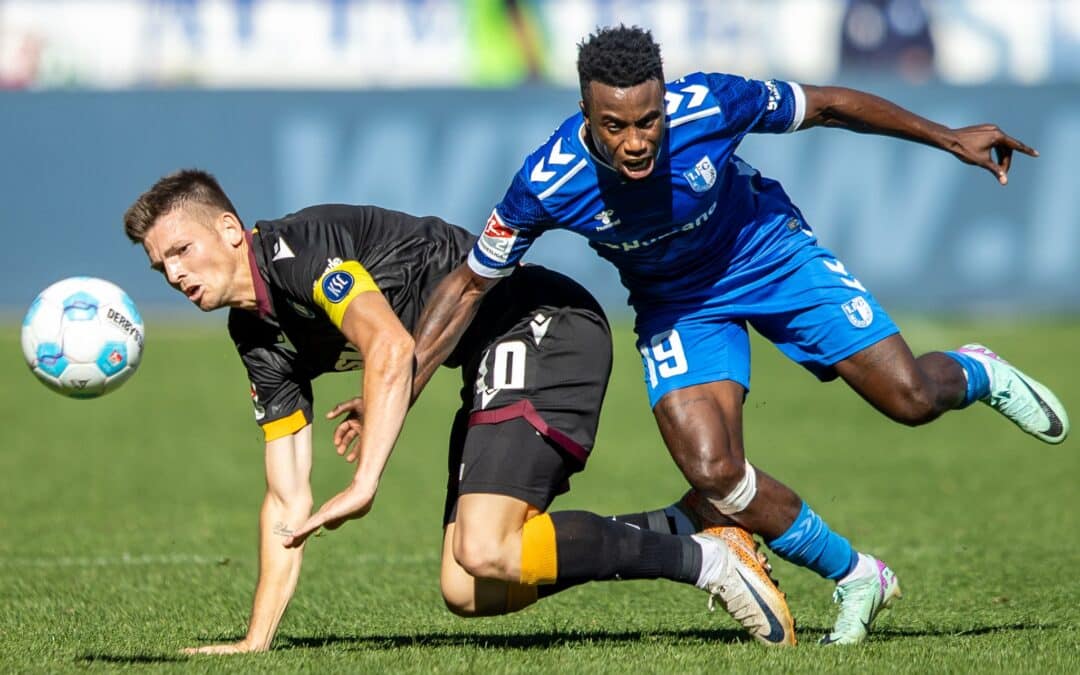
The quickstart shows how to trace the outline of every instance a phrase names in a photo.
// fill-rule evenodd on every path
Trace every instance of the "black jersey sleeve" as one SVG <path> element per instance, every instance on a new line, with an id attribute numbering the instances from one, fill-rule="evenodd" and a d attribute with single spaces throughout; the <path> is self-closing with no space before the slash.
<path id="1" fill-rule="evenodd" d="M 231 310 L 229 321 L 229 331 L 247 372 L 256 421 L 263 430 L 267 442 L 295 433 L 311 422 L 313 397 L 310 377 L 303 372 L 296 352 L 276 328 L 241 310 Z"/>

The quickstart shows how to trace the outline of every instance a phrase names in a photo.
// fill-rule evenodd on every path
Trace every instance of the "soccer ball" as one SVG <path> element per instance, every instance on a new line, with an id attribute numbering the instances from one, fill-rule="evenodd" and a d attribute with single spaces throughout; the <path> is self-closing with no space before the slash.
<path id="1" fill-rule="evenodd" d="M 64 395 L 75 398 L 93 398 L 115 389 L 134 373 L 140 361 L 144 337 L 144 326 L 139 313 L 129 296 L 115 284 L 101 279 L 88 277 L 72 277 L 56 282 L 41 292 L 32 303 L 22 323 L 21 342 L 24 356 L 34 375 L 50 388 Z"/>

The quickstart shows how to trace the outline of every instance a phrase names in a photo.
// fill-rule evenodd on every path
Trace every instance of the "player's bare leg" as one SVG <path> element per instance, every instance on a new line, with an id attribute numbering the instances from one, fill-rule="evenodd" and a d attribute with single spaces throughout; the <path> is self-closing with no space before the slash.
<path id="1" fill-rule="evenodd" d="M 519 610 L 535 602 L 537 595 L 535 588 L 523 588 L 506 580 L 520 578 L 521 538 L 523 524 L 530 518 L 540 513 L 539 509 L 517 499 L 500 495 L 473 495 L 471 499 L 459 500 L 457 521 L 447 524 L 444 536 L 440 583 L 444 599 L 449 610 L 461 616 L 471 617 L 499 615 Z M 483 571 L 483 575 L 473 575 L 458 562 L 459 558 L 466 560 L 474 571 Z M 476 522 L 476 509 L 483 509 L 481 522 Z M 465 509 L 464 520 L 468 529 L 459 528 Z M 459 547 L 460 554 L 455 554 L 455 546 Z"/>
<path id="2" fill-rule="evenodd" d="M 836 364 L 836 371 L 851 387 L 875 407 L 894 420 L 913 426 L 929 422 L 949 410 L 965 407 L 977 400 L 985 402 L 1027 432 L 1048 443 L 1061 443 L 1069 432 L 1069 421 L 1066 411 L 1055 395 L 1046 387 L 999 357 L 983 345 L 971 344 L 950 352 L 931 352 L 915 358 L 901 335 L 893 335 Z"/>
<path id="3" fill-rule="evenodd" d="M 492 494 L 465 494 L 458 499 L 456 521 L 448 526 L 444 539 L 441 581 L 446 606 L 460 616 L 489 616 L 517 611 L 544 597 L 588 581 L 598 580 L 662 578 L 697 585 L 720 602 L 758 641 L 770 645 L 794 645 L 794 627 L 786 601 L 745 542 L 713 535 L 676 536 L 646 531 L 583 511 L 544 513 L 516 498 Z"/>
<path id="4" fill-rule="evenodd" d="M 838 535 L 789 488 L 745 461 L 742 434 L 743 387 L 731 381 L 720 381 L 673 390 L 664 396 L 654 409 L 661 433 L 674 459 L 690 483 L 721 513 L 764 538 L 769 548 L 788 561 L 808 568 L 838 583 L 837 595 L 849 599 L 842 606 L 840 621 L 827 638 L 830 642 L 850 644 L 866 638 L 866 628 L 880 610 L 900 592 L 893 573 L 873 557 L 856 552 L 847 540 Z M 864 582 L 845 597 L 843 590 L 851 580 L 866 578 L 870 571 L 878 571 L 879 577 L 888 581 L 875 601 Z M 853 618 L 862 618 L 866 623 L 852 624 Z"/>
<path id="5" fill-rule="evenodd" d="M 941 352 L 927 353 L 916 359 L 904 339 L 897 333 L 836 364 L 836 371 L 853 389 L 878 410 L 895 421 L 912 426 L 928 423 L 948 411 L 959 407 L 963 401 L 967 385 L 963 369 L 958 362 Z"/>
<path id="6" fill-rule="evenodd" d="M 711 500 L 714 505 L 731 493 L 745 476 L 745 460 L 742 433 L 742 408 L 745 391 L 742 386 L 732 381 L 720 381 L 675 390 L 665 395 L 653 410 L 661 433 L 670 453 L 691 486 Z M 740 525 L 768 540 L 778 537 L 789 529 L 802 507 L 802 500 L 793 490 L 757 469 L 757 494 L 745 509 L 727 515 Z"/>

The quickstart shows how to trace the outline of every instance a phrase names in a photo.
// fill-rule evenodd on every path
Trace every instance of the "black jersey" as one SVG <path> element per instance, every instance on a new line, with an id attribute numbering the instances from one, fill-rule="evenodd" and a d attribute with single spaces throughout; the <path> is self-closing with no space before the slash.
<path id="1" fill-rule="evenodd" d="M 371 206 L 322 205 L 311 207 L 277 220 L 257 222 L 248 239 L 259 311 L 230 310 L 229 331 L 248 372 L 256 418 L 269 441 L 293 433 L 312 421 L 312 378 L 327 372 L 361 369 L 363 358 L 339 330 L 346 306 L 359 292 L 381 292 L 408 331 L 412 332 L 428 297 L 440 281 L 464 260 L 476 237 L 435 217 L 419 217 Z M 547 269 L 528 267 L 504 281 L 485 297 L 477 316 L 445 365 L 452 366 L 479 359 L 482 348 L 494 333 L 507 329 L 533 308 L 550 305 L 580 306 L 603 316 L 594 299 L 576 283 Z"/>

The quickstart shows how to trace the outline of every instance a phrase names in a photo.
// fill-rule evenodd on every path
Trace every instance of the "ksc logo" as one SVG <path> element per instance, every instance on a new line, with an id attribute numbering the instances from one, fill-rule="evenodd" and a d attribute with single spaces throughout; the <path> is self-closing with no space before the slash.
<path id="1" fill-rule="evenodd" d="M 343 300 L 354 285 L 354 279 L 352 275 L 347 272 L 339 270 L 331 273 L 324 277 L 322 284 L 322 288 L 325 295 L 330 302 L 335 304 Z"/>

